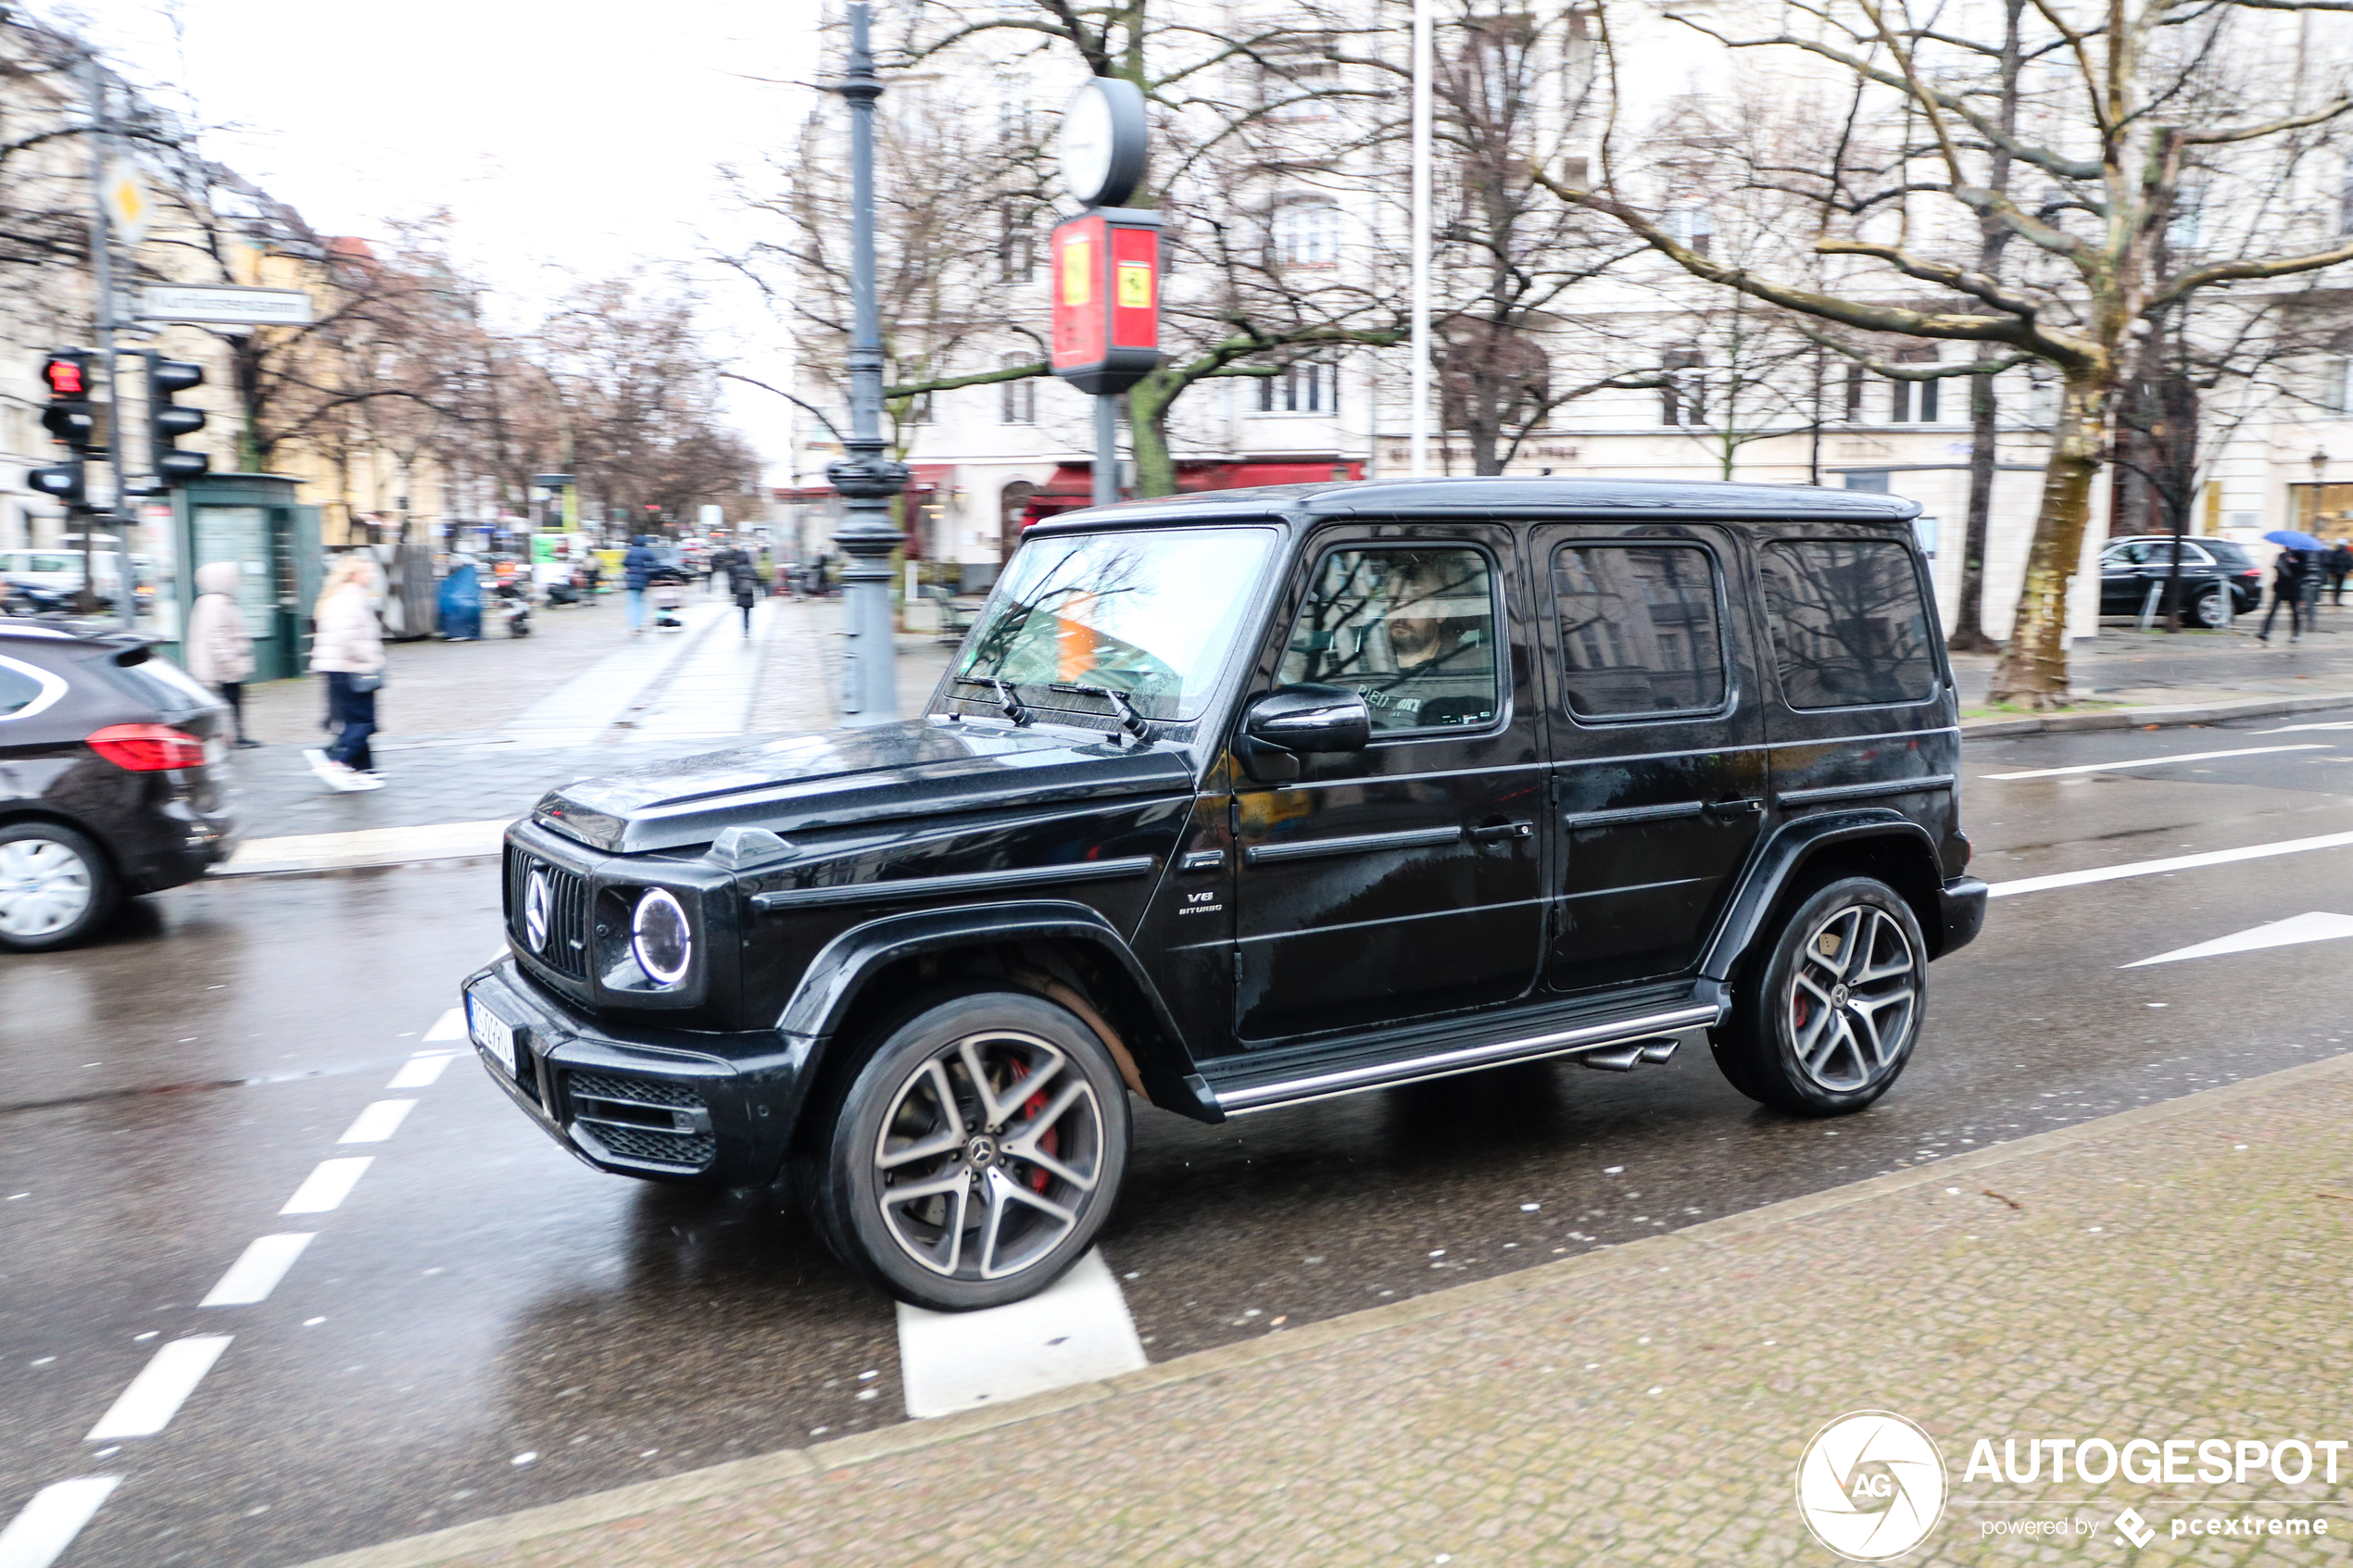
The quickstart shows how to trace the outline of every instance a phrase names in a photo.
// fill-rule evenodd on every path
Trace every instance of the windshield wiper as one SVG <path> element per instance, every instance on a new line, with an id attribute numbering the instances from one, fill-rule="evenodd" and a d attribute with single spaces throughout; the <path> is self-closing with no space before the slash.
<path id="1" fill-rule="evenodd" d="M 1001 679 L 961 676 L 955 678 L 959 683 L 979 685 L 989 689 L 1004 716 L 1016 726 L 1031 722 L 1031 716 L 1027 709 L 1020 702 L 1012 686 Z"/>
<path id="2" fill-rule="evenodd" d="M 1111 688 L 1079 683 L 1057 683 L 1049 685 L 1051 691 L 1092 696 L 1104 699 L 1120 712 L 1122 728 L 1142 744 L 1149 745 L 1158 738 L 1156 728 L 1136 707 L 1126 694 Z"/>

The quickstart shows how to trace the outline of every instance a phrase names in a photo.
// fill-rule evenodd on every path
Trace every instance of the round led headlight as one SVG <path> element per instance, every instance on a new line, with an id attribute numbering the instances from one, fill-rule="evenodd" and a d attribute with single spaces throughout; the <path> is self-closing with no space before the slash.
<path id="1" fill-rule="evenodd" d="M 664 987 L 678 985 L 684 978 L 691 961 L 692 937 L 687 916 L 676 898 L 665 889 L 648 889 L 636 902 L 632 918 L 632 948 L 639 965 L 650 979 Z"/>

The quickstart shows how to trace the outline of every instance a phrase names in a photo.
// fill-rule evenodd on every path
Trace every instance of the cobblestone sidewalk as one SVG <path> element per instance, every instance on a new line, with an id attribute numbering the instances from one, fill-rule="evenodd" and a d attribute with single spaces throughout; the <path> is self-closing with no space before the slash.
<path id="1" fill-rule="evenodd" d="M 2259 1465 L 2244 1484 L 2054 1481 L 2047 1463 L 2031 1484 L 1967 1473 L 1979 1437 L 2023 1467 L 2032 1439 L 2185 1440 L 2194 1477 L 2201 1442 L 2353 1439 L 2347 1236 L 2353 1224 L 2353 1057 L 2341 1057 L 1601 1252 L 1248 1342 L 1005 1407 L 761 1457 L 330 1559 L 333 1568 L 410 1568 L 428 1563 L 574 1568 L 724 1568 L 792 1564 L 1831 1564 L 1800 1521 L 1793 1479 L 1810 1436 L 1844 1411 L 1888 1410 L 1920 1424 L 1940 1445 L 1952 1487 L 1941 1521 L 1904 1563 L 2154 1562 L 2311 1563 L 2353 1557 L 2353 1461 L 2289 1486 Z M 2272 1518 L 2326 1533 L 2272 1536 Z"/>

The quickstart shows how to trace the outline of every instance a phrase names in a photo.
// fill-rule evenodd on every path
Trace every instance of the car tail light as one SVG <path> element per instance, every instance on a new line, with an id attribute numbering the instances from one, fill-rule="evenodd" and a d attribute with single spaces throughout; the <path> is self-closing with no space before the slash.
<path id="1" fill-rule="evenodd" d="M 130 771 L 152 771 L 198 766 L 205 762 L 205 744 L 197 738 L 170 726 L 153 723 L 107 725 L 86 737 L 86 743 L 107 759 Z"/>

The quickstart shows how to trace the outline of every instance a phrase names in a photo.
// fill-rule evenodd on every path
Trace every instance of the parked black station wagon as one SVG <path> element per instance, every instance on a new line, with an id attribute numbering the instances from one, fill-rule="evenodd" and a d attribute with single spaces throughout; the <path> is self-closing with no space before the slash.
<path id="1" fill-rule="evenodd" d="M 585 1161 L 629 1176 L 748 1185 L 787 1174 L 832 1247 L 866 1279 L 902 1300 L 948 1311 L 1001 1303 L 1042 1289 L 1088 1248 L 1113 1205 L 1129 1148 L 1128 1092 L 1203 1122 L 1543 1057 L 1626 1071 L 1703 1042 L 1743 1093 L 1800 1115 L 1856 1111 L 1890 1087 L 1919 1037 L 1928 962 L 1976 935 L 1986 899 L 1959 826 L 1957 706 L 1905 500 L 1856 492 L 1718 484 L 1479 479 L 1288 487 L 1133 502 L 1032 528 L 920 719 L 746 747 L 567 786 L 509 830 L 504 883 L 511 954 L 466 983 L 472 1035 L 515 1102 Z"/>

